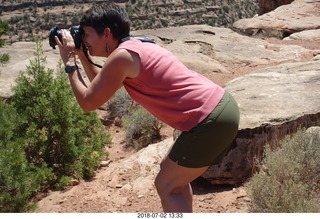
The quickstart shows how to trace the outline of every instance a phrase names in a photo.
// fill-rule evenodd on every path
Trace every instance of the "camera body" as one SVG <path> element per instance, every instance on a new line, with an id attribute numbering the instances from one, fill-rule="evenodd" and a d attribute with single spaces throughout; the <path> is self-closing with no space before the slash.
<path id="1" fill-rule="evenodd" d="M 70 31 L 70 33 L 73 38 L 75 46 L 75 49 L 80 49 L 83 42 L 84 30 L 79 26 L 71 26 Z M 59 39 L 62 44 L 62 39 L 61 30 L 56 26 L 50 29 L 49 40 L 49 45 L 54 49 L 57 44 L 55 40 L 55 36 L 58 36 Z M 142 35 L 143 36 L 129 36 L 122 38 L 119 42 L 119 44 L 132 39 L 137 39 L 141 41 L 142 42 L 151 43 L 155 43 L 155 41 L 154 40 Z M 82 49 L 89 62 L 94 65 L 100 68 L 102 68 L 103 67 L 99 65 L 92 62 L 90 58 L 88 56 L 88 52 L 84 45 Z"/>
<path id="2" fill-rule="evenodd" d="M 73 38 L 75 44 L 75 48 L 78 49 L 82 48 L 81 47 L 83 37 L 83 33 L 84 33 L 81 27 L 79 26 L 71 26 L 70 31 L 70 33 Z M 56 26 L 52 28 L 51 28 L 49 36 L 49 44 L 54 50 L 56 45 L 57 45 L 55 41 L 55 36 L 59 36 L 58 37 L 61 43 L 62 41 L 61 30 Z"/>

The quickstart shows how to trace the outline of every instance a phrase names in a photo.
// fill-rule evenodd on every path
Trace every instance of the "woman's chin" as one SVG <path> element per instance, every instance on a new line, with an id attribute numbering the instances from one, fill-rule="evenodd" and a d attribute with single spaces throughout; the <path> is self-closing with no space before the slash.
<path id="1" fill-rule="evenodd" d="M 98 55 L 93 52 L 94 51 L 89 50 L 88 49 L 90 56 L 96 56 Z"/>

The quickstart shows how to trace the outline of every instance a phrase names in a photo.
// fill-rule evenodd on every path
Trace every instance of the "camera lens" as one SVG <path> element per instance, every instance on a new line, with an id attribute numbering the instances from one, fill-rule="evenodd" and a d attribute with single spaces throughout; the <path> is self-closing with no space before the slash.
<path id="1" fill-rule="evenodd" d="M 81 47 L 82 42 L 83 32 L 82 28 L 79 26 L 72 26 L 70 29 L 71 37 L 72 35 L 75 44 L 75 48 L 78 49 L 82 48 Z M 62 39 L 61 30 L 56 26 L 52 28 L 51 28 L 49 36 L 49 44 L 54 50 L 56 45 L 57 45 L 55 40 L 55 36 L 58 36 L 59 39 L 62 44 Z"/>
<path id="2" fill-rule="evenodd" d="M 80 49 L 81 47 L 82 42 L 83 32 L 82 28 L 79 26 L 73 26 L 70 28 L 70 32 L 74 40 L 75 46 L 76 49 Z"/>
<path id="3" fill-rule="evenodd" d="M 58 36 L 59 40 L 62 41 L 61 31 L 59 30 L 57 26 L 52 28 L 51 28 L 49 36 L 49 44 L 54 50 L 56 45 L 57 45 L 55 40 L 55 36 Z"/>

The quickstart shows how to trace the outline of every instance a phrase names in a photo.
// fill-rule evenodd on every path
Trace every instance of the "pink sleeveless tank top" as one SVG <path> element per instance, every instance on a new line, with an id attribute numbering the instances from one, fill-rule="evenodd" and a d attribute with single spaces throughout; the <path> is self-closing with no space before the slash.
<path id="1" fill-rule="evenodd" d="M 188 131 L 208 116 L 217 105 L 221 99 L 224 93 L 224 89 L 205 77 L 189 69 L 170 52 L 158 45 L 151 43 L 144 43 L 134 39 L 120 44 L 118 48 L 122 48 L 135 53 L 139 55 L 140 59 L 140 74 L 135 78 L 128 78 L 124 80 L 123 84 L 129 95 L 138 103 L 160 120 L 174 128 L 183 131 Z"/>

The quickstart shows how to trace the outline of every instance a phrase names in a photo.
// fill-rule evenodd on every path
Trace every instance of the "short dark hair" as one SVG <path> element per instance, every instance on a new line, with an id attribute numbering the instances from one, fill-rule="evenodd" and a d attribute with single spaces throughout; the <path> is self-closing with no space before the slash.
<path id="1" fill-rule="evenodd" d="M 86 11 L 82 17 L 80 21 L 80 27 L 90 26 L 96 30 L 97 34 L 101 35 L 106 27 L 110 29 L 112 33 L 114 38 L 119 40 L 130 35 L 130 28 L 131 22 L 129 16 L 125 10 L 125 9 L 114 3 L 110 1 L 107 2 L 96 4 Z"/>

